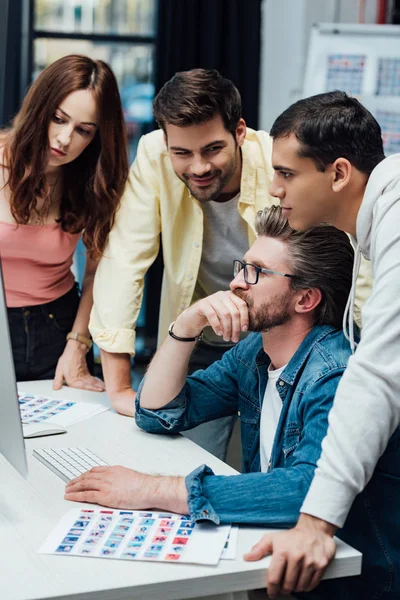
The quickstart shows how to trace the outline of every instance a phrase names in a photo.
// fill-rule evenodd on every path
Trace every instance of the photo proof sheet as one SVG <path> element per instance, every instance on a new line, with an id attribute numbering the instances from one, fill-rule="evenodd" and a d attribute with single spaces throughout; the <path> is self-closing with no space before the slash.
<path id="1" fill-rule="evenodd" d="M 46 397 L 22 392 L 18 394 L 22 424 L 28 424 L 53 423 L 63 427 L 67 427 L 108 410 L 105 406 L 96 403 L 68 401 L 64 399 Z"/>
<path id="2" fill-rule="evenodd" d="M 134 511 L 95 508 L 81 509 L 77 508 L 68 512 L 49 535 L 39 552 L 46 554 L 68 555 L 130 560 L 139 560 L 216 565 L 221 557 L 231 529 L 231 525 L 217 526 L 210 524 L 197 524 L 191 521 L 189 517 L 166 512 Z"/>

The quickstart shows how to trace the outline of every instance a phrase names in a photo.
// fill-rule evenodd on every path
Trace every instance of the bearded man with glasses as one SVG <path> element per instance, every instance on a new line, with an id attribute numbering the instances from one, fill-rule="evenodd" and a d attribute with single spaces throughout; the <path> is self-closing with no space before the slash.
<path id="1" fill-rule="evenodd" d="M 352 280 L 353 250 L 346 234 L 329 225 L 317 226 L 303 232 L 292 231 L 279 206 L 259 211 L 256 220 L 257 239 L 241 260 L 234 260 L 234 276 L 229 291 L 221 291 L 197 302 L 183 312 L 169 327 L 169 335 L 155 356 L 139 389 L 136 401 L 136 424 L 148 432 L 174 434 L 211 420 L 236 414 L 240 417 L 244 472 L 237 476 L 217 476 L 204 464 L 184 478 L 148 475 L 120 467 L 99 467 L 69 483 L 65 494 L 68 500 L 93 502 L 118 508 L 145 509 L 156 506 L 161 509 L 189 515 L 193 521 L 268 525 L 284 529 L 295 523 L 312 479 L 328 424 L 328 415 L 338 385 L 351 353 L 350 345 L 342 330 L 342 320 Z M 328 580 L 313 592 L 312 598 L 362 599 L 369 585 L 382 583 L 388 575 L 378 537 L 371 533 L 374 527 L 385 530 L 387 509 L 381 510 L 383 501 L 390 503 L 390 482 L 382 465 L 373 476 L 374 488 L 351 512 L 339 536 L 363 552 L 363 576 Z M 238 343 L 214 364 L 187 377 L 190 357 L 206 326 L 211 326 L 216 335 Z M 242 331 L 256 332 L 239 341 Z"/>

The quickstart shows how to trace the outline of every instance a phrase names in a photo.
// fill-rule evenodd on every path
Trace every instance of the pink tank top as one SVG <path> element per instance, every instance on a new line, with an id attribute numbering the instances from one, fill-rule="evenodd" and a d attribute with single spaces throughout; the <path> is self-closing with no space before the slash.
<path id="1" fill-rule="evenodd" d="M 0 249 L 7 306 L 16 307 L 33 306 L 53 301 L 66 293 L 73 287 L 75 279 L 71 269 L 75 249 L 81 235 L 64 232 L 58 223 L 43 225 L 22 225 L 0 222 Z"/>

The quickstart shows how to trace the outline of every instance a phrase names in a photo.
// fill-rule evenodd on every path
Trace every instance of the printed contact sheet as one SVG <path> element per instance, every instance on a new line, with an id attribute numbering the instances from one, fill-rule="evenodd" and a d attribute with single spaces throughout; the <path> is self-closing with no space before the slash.
<path id="1" fill-rule="evenodd" d="M 217 564 L 223 552 L 231 529 L 231 525 L 216 526 L 212 524 L 198 524 L 193 522 L 186 516 L 163 512 L 119 510 L 95 508 L 85 509 L 76 508 L 66 514 L 49 536 L 38 552 L 48 554 L 68 555 L 131 560 L 157 561 L 179 563 Z M 234 554 L 231 546 L 230 555 Z"/>
<path id="2" fill-rule="evenodd" d="M 95 403 L 69 401 L 61 398 L 53 398 L 21 392 L 18 395 L 22 424 L 27 424 L 54 423 L 64 427 L 70 426 L 87 418 L 108 410 L 105 406 Z"/>

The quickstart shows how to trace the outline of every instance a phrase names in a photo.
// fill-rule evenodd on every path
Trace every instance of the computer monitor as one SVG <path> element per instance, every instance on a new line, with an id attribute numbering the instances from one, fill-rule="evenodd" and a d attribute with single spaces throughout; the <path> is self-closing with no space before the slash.
<path id="1" fill-rule="evenodd" d="M 0 452 L 9 462 L 13 467 L 19 471 L 22 476 L 26 477 L 28 471 L 19 405 L 9 329 L 1 264 L 0 259 Z"/>

